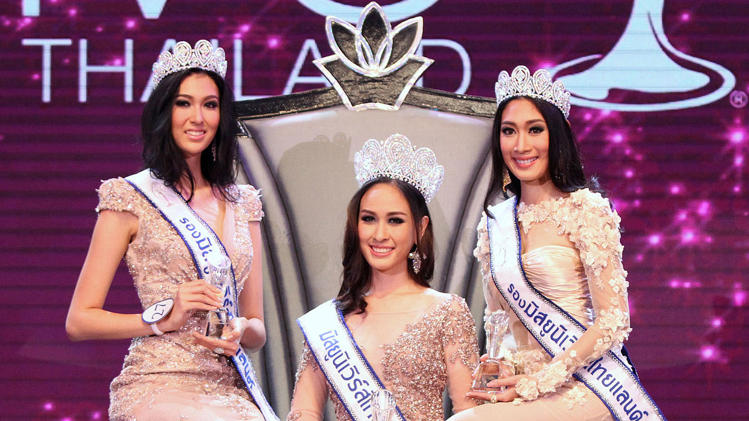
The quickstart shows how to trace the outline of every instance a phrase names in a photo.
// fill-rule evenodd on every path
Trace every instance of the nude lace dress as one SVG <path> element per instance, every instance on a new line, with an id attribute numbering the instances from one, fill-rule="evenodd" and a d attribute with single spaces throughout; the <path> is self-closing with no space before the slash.
<path id="1" fill-rule="evenodd" d="M 392 393 L 404 417 L 410 421 L 444 421 L 443 406 L 443 393 L 447 387 L 455 412 L 475 405 L 474 401 L 464 396 L 470 387 L 472 371 L 478 363 L 478 350 L 474 322 L 465 301 L 460 296 L 437 293 L 429 303 L 414 303 L 413 310 L 405 312 L 367 312 L 363 322 L 355 326 L 347 321 L 354 337 L 374 370 L 387 389 Z M 306 344 L 298 371 L 291 411 L 286 420 L 322 420 L 325 403 L 330 397 L 338 421 L 352 420 L 327 382 Z"/>
<path id="2" fill-rule="evenodd" d="M 139 420 L 236 420 L 263 419 L 245 388 L 243 382 L 227 357 L 218 355 L 193 341 L 191 331 L 204 333 L 206 328 L 205 312 L 195 312 L 179 330 L 160 336 L 149 336 L 133 338 L 121 372 L 111 383 L 109 417 L 112 421 Z M 127 248 L 125 259 L 143 309 L 158 301 L 175 295 L 179 285 L 197 278 L 196 268 L 187 247 L 177 233 L 152 205 L 123 178 L 106 180 L 100 187 L 98 211 L 109 210 L 133 213 L 138 219 L 138 232 Z M 245 281 L 249 275 L 252 262 L 252 247 L 248 223 L 261 220 L 263 214 L 258 192 L 252 186 L 230 186 L 230 193 L 239 199 L 235 203 L 227 202 L 223 238 L 235 271 L 238 292 L 242 290 Z M 217 226 L 218 206 L 194 210 L 213 227 Z"/>

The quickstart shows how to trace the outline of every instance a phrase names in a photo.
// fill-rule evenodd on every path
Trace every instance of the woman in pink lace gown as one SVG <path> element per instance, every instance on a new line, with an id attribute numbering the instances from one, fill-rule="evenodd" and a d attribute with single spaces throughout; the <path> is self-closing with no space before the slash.
<path id="1" fill-rule="evenodd" d="M 490 402 L 459 414 L 451 419 L 456 421 L 479 420 L 611 420 L 612 415 L 602 401 L 585 385 L 572 377 L 573 373 L 626 340 L 630 331 L 626 273 L 622 266 L 622 247 L 620 240 L 619 217 L 607 199 L 598 194 L 596 183 L 585 178 L 573 135 L 560 105 L 540 96 L 523 94 L 501 99 L 495 118 L 492 149 L 493 174 L 478 232 L 478 243 L 474 253 L 480 264 L 488 313 L 503 309 L 510 314 L 510 330 L 517 345 L 514 361 L 517 375 L 495 382 L 495 386 L 508 386 L 504 392 L 489 393 L 472 391 L 469 396 Z M 518 197 L 517 215 L 522 264 L 526 279 L 538 291 L 586 327 L 584 334 L 563 352 L 551 358 L 514 313 L 495 285 L 492 275 L 490 240 L 487 231 L 488 206 L 502 193 L 508 198 L 508 191 Z"/>
<path id="2" fill-rule="evenodd" d="M 473 319 L 464 300 L 455 295 L 438 292 L 428 287 L 434 266 L 432 223 L 423 193 L 408 182 L 385 176 L 376 176 L 364 184 L 349 202 L 344 239 L 343 282 L 337 298 L 338 306 L 353 337 L 379 379 L 392 394 L 405 420 L 444 421 L 442 398 L 446 386 L 455 412 L 472 407 L 476 403 L 464 395 L 470 390 L 471 374 L 478 361 L 478 352 Z M 328 397 L 332 401 L 337 419 L 342 421 L 351 419 L 306 344 L 297 373 L 297 378 L 288 420 L 322 420 Z M 414 266 L 414 253 L 420 254 L 420 264 Z"/>
<path id="3" fill-rule="evenodd" d="M 66 330 L 72 340 L 133 338 L 121 372 L 111 383 L 109 419 L 114 421 L 137 420 L 245 420 L 262 418 L 229 359 L 241 345 L 253 349 L 261 347 L 265 340 L 260 259 L 261 243 L 259 221 L 263 215 L 258 192 L 253 187 L 234 185 L 234 159 L 237 149 L 234 133 L 231 92 L 216 68 L 198 66 L 174 70 L 158 83 L 145 106 L 142 119 L 144 167 L 177 191 L 223 242 L 236 275 L 239 315 L 225 332 L 225 339 L 206 337 L 206 311 L 221 307 L 220 291 L 198 277 L 193 257 L 179 234 L 151 203 L 123 177 L 104 181 L 99 190 L 98 216 L 87 257 L 80 274 L 67 317 Z M 143 309 L 165 298 L 174 298 L 174 306 L 168 316 L 149 326 L 139 314 L 114 313 L 103 309 L 114 274 L 124 255 Z"/>

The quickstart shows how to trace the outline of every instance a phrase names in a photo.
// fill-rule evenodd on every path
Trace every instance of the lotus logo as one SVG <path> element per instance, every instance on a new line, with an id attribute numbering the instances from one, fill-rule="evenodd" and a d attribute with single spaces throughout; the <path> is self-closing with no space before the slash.
<path id="1" fill-rule="evenodd" d="M 383 10 L 374 3 L 370 3 L 362 12 L 361 17 L 356 27 L 341 19 L 331 16 L 326 19 L 326 32 L 329 43 L 335 54 L 346 66 L 360 74 L 372 77 L 379 77 L 389 74 L 403 66 L 409 58 L 417 49 L 421 40 L 423 28 L 423 21 L 421 17 L 412 18 L 400 24 L 393 30 Z M 398 47 L 394 53 L 394 44 Z"/>
<path id="2" fill-rule="evenodd" d="M 314 61 L 314 63 L 333 86 L 338 93 L 346 107 L 352 110 L 377 109 L 386 110 L 398 110 L 409 91 L 433 60 L 415 54 L 422 39 L 423 21 L 420 16 L 406 20 L 393 29 L 381 6 L 372 2 L 362 10 L 356 28 L 345 20 L 331 16 L 326 17 L 326 32 L 328 43 L 334 54 Z M 362 86 L 368 86 L 371 94 L 358 98 L 356 94 Z"/>

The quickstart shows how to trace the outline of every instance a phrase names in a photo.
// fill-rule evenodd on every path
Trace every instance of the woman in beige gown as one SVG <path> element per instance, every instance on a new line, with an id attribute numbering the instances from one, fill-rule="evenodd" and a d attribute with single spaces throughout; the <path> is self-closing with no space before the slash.
<path id="1" fill-rule="evenodd" d="M 438 292 L 428 287 L 434 265 L 432 225 L 425 198 L 431 198 L 439 186 L 442 168 L 421 168 L 424 174 L 440 172 L 439 180 L 405 175 L 404 171 L 413 160 L 413 150 L 407 138 L 394 134 L 384 142 L 370 140 L 355 159 L 357 178 L 362 186 L 349 203 L 344 243 L 343 282 L 337 298 L 338 306 L 353 337 L 384 387 L 391 392 L 405 420 L 444 421 L 442 402 L 444 389 L 448 388 L 454 411 L 461 411 L 476 404 L 465 396 L 470 387 L 471 373 L 479 359 L 473 319 L 463 299 L 455 295 Z M 337 420 L 352 419 L 329 383 L 306 342 L 298 372 L 289 420 L 322 420 L 328 397 L 333 402 Z M 386 153 L 398 148 L 406 152 L 402 162 L 389 162 L 387 158 L 397 155 Z M 368 159 L 368 149 L 380 151 L 382 160 Z"/>
<path id="2" fill-rule="evenodd" d="M 478 226 L 478 243 L 474 253 L 480 264 L 488 313 L 503 309 L 510 315 L 510 330 L 517 345 L 513 360 L 517 375 L 493 382 L 493 386 L 507 386 L 504 392 L 470 392 L 469 396 L 489 402 L 453 417 L 453 421 L 492 420 L 522 421 L 527 420 L 612 420 L 612 415 L 606 405 L 583 383 L 572 377 L 575 372 L 626 341 L 630 331 L 626 273 L 622 266 L 622 246 L 620 242 L 620 219 L 608 200 L 598 193 L 596 183 L 585 179 L 573 135 L 564 114 L 569 110 L 569 103 L 562 93 L 552 95 L 551 82 L 525 85 L 500 86 L 502 77 L 497 89 L 499 106 L 495 119 L 492 145 L 493 173 L 484 213 Z M 490 238 L 487 228 L 487 214 L 491 214 L 490 205 L 501 192 L 508 198 L 508 191 L 518 197 L 517 218 L 522 269 L 528 282 L 539 292 L 587 328 L 579 339 L 552 359 L 512 310 L 496 285 L 492 273 Z"/>
<path id="3" fill-rule="evenodd" d="M 225 339 L 206 337 L 206 311 L 222 307 L 220 291 L 198 277 L 193 257 L 177 231 L 154 206 L 124 178 L 105 180 L 99 190 L 98 217 L 87 256 L 75 289 L 66 323 L 66 330 L 72 340 L 133 338 L 121 372 L 111 383 L 109 419 L 114 421 L 137 420 L 243 420 L 263 419 L 229 358 L 241 346 L 259 349 L 265 342 L 262 300 L 261 242 L 259 222 L 263 215 L 258 192 L 252 186 L 235 186 L 233 164 L 237 148 L 233 133 L 232 95 L 223 78 L 226 63 L 221 52 L 202 41 L 196 44 L 195 55 L 200 46 L 212 61 L 190 62 L 183 66 L 167 63 L 167 74 L 157 74 L 157 84 L 144 109 L 142 123 L 144 164 L 150 173 L 178 192 L 201 219 L 209 225 L 224 245 L 235 273 L 239 315 L 224 333 Z M 168 315 L 149 326 L 140 314 L 114 313 L 103 309 L 113 276 L 124 255 L 143 309 L 165 298 L 174 298 L 174 307 Z M 177 47 L 192 49 L 187 43 L 178 43 Z"/>

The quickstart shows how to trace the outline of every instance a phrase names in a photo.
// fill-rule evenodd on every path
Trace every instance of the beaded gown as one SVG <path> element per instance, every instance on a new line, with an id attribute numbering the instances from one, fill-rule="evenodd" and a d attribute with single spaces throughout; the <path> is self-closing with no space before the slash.
<path id="1" fill-rule="evenodd" d="M 181 329 L 164 334 L 133 338 L 121 372 L 111 383 L 109 417 L 111 421 L 178 420 L 242 420 L 263 419 L 230 360 L 194 342 L 190 332 L 204 333 L 206 329 L 205 312 L 200 311 L 193 314 Z M 128 246 L 125 258 L 143 309 L 164 298 L 174 297 L 180 284 L 197 279 L 196 269 L 187 247 L 177 233 L 155 208 L 123 178 L 104 181 L 99 190 L 99 204 L 96 211 L 110 210 L 131 213 L 138 218 L 138 231 Z M 258 192 L 252 186 L 231 186 L 228 193 L 238 198 L 236 202 L 227 202 L 221 237 L 231 260 L 235 273 L 238 293 L 242 290 L 250 272 L 253 251 L 249 230 L 249 224 L 262 218 L 263 214 Z M 214 200 L 211 205 L 193 209 L 212 227 L 218 227 L 218 203 Z"/>
<path id="2" fill-rule="evenodd" d="M 345 318 L 351 332 L 365 356 L 384 385 L 393 395 L 404 417 L 410 421 L 444 421 L 442 401 L 446 386 L 455 412 L 471 407 L 476 403 L 464 395 L 470 388 L 472 372 L 478 362 L 478 350 L 474 322 L 465 301 L 459 296 L 428 290 L 425 294 L 412 298 L 408 311 L 393 311 L 385 309 L 376 311 L 367 310 L 363 315 L 349 314 Z M 306 344 L 298 369 L 292 405 L 287 421 L 306 420 L 323 420 L 325 402 L 330 398 L 338 421 L 351 420 L 335 393 L 330 387 Z"/>
<path id="3" fill-rule="evenodd" d="M 474 253 L 481 266 L 487 314 L 501 308 L 510 314 L 510 330 L 518 346 L 514 361 L 519 373 L 530 376 L 515 386 L 521 397 L 510 403 L 488 403 L 456 415 L 452 421 L 503 419 L 515 421 L 532 420 L 612 420 L 611 414 L 597 396 L 584 384 L 571 377 L 575 371 L 626 340 L 630 331 L 626 273 L 622 265 L 622 246 L 620 242 L 619 217 L 611 208 L 608 200 L 584 188 L 563 197 L 531 205 L 519 203 L 517 213 L 521 231 L 523 268 L 529 282 L 544 295 L 587 327 L 587 331 L 575 344 L 553 359 L 545 352 L 512 311 L 494 284 L 490 270 L 490 246 L 484 213 L 478 227 L 478 242 Z"/>

